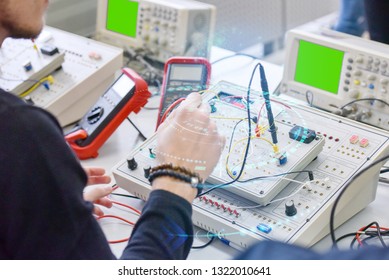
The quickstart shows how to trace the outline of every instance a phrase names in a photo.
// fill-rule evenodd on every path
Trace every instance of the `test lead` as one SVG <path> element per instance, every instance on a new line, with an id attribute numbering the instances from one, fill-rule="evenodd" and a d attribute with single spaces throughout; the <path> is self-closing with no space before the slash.
<path id="1" fill-rule="evenodd" d="M 279 150 L 277 145 L 278 141 L 277 136 L 277 129 L 274 122 L 274 117 L 272 111 L 269 95 L 268 85 L 264 69 L 262 65 L 260 64 L 259 68 L 261 80 L 261 86 L 263 94 L 263 96 L 265 100 L 266 109 L 268 118 L 269 126 L 269 131 L 270 131 L 273 143 L 273 149 L 276 154 Z"/>

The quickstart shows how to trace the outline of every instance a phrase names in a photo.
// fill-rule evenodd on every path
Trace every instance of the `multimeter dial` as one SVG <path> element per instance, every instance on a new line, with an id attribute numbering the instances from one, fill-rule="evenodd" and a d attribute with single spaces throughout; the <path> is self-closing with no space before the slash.
<path id="1" fill-rule="evenodd" d="M 103 116 L 104 112 L 104 108 L 100 107 L 97 107 L 93 108 L 87 117 L 87 120 L 89 124 L 93 124 L 99 121 L 102 116 Z"/>

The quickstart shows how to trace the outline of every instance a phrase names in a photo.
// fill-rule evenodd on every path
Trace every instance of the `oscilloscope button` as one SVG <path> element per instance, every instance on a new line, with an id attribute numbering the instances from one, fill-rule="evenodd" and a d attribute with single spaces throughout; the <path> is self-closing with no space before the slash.
<path id="1" fill-rule="evenodd" d="M 362 56 L 357 56 L 356 61 L 356 62 L 361 64 L 361 62 L 362 64 L 364 60 Z"/>
<path id="2" fill-rule="evenodd" d="M 389 83 L 389 80 L 385 78 L 382 78 L 380 81 L 381 84 L 386 85 Z"/>
<path id="3" fill-rule="evenodd" d="M 357 89 L 353 89 L 349 92 L 349 96 L 352 98 L 356 98 L 354 99 L 358 98 L 359 94 L 359 91 Z"/>

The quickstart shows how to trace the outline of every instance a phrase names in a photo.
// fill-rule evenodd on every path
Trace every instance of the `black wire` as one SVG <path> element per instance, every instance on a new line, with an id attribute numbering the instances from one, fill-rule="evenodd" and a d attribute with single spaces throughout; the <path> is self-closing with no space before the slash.
<path id="1" fill-rule="evenodd" d="M 354 100 L 340 107 L 340 109 L 344 109 L 345 107 L 355 103 L 357 102 L 366 101 L 378 101 L 383 103 L 388 106 L 389 106 L 389 102 L 388 104 L 386 101 L 380 99 L 374 98 L 364 98 L 360 99 Z"/>
<path id="2" fill-rule="evenodd" d="M 234 127 L 232 131 L 232 132 L 229 144 L 228 155 L 230 154 L 233 139 L 237 126 L 243 121 L 248 119 L 246 118 L 244 119 L 242 119 L 237 122 Z M 228 159 L 226 163 L 226 172 L 232 180 L 233 179 L 235 178 L 233 178 L 229 175 L 228 168 L 229 156 Z"/>
<path id="3" fill-rule="evenodd" d="M 243 183 L 244 183 L 256 180 L 268 179 L 274 177 L 278 177 L 287 175 L 291 174 L 302 173 L 308 173 L 310 178 L 309 177 L 310 181 L 314 180 L 313 176 L 313 172 L 309 170 L 303 170 L 299 171 L 293 171 L 277 174 L 264 176 L 260 176 L 252 178 L 245 180 L 238 180 L 238 182 Z"/>
<path id="4" fill-rule="evenodd" d="M 353 233 L 348 233 L 338 238 L 337 238 L 336 242 L 338 242 L 348 237 L 353 237 L 358 233 L 356 232 L 351 232 Z"/>
<path id="5" fill-rule="evenodd" d="M 388 184 L 389 186 L 389 179 L 383 177 L 379 177 L 379 182 L 381 183 Z"/>
<path id="6" fill-rule="evenodd" d="M 389 168 L 384 168 L 386 169 L 381 169 L 380 174 L 386 173 L 389 172 Z"/>
<path id="7" fill-rule="evenodd" d="M 387 248 L 387 246 L 384 241 L 382 237 L 383 233 L 385 233 L 385 236 L 387 231 L 383 232 L 381 232 L 380 227 L 378 223 L 374 221 L 369 224 L 361 229 L 360 231 L 364 231 L 364 235 L 371 235 L 367 238 L 370 239 L 376 237 L 378 237 L 381 243 L 384 248 Z M 376 228 L 376 229 L 372 231 L 365 231 L 368 229 L 375 224 Z M 355 236 L 352 241 L 350 246 L 353 247 L 357 239 L 356 236 Z M 359 244 L 358 247 L 359 249 Z M 366 237 L 365 239 L 367 239 Z M 362 241 L 363 243 L 363 240 Z"/>
<path id="8" fill-rule="evenodd" d="M 147 138 L 140 130 L 131 120 L 128 116 L 127 119 L 130 123 L 137 131 L 138 132 L 140 137 L 141 137 L 142 141 L 148 140 L 147 139 Z"/>
<path id="9" fill-rule="evenodd" d="M 215 237 L 215 235 L 212 235 L 212 238 L 206 243 L 202 245 L 196 246 L 192 246 L 191 249 L 202 249 L 208 246 L 214 241 Z"/>
<path id="10" fill-rule="evenodd" d="M 129 198 L 140 199 L 139 197 L 131 195 L 124 194 L 114 193 L 109 194 L 111 195 L 120 196 Z"/>
<path id="11" fill-rule="evenodd" d="M 354 237 L 351 242 L 350 245 L 350 249 L 354 249 L 354 245 L 357 239 L 355 237 L 358 232 L 353 232 L 344 235 L 338 238 L 337 239 L 336 241 L 337 243 L 342 240 L 348 237 Z M 372 239 L 377 237 L 377 235 L 376 231 L 365 231 L 364 235 L 369 236 L 365 238 L 364 239 L 363 241 L 368 239 Z M 389 236 L 389 231 L 381 231 L 381 235 L 384 236 Z"/>
<path id="12" fill-rule="evenodd" d="M 374 225 L 376 225 L 376 229 L 377 230 L 371 232 L 374 233 L 376 231 L 377 233 L 377 235 L 381 243 L 384 248 L 387 248 L 387 246 L 383 239 L 382 235 L 383 231 L 382 233 L 381 228 L 378 223 L 379 222 L 373 222 Z M 370 231 L 369 231 L 366 233 L 370 233 Z"/>
<path id="13" fill-rule="evenodd" d="M 313 107 L 313 101 L 314 97 L 312 92 L 308 90 L 306 93 L 306 100 L 310 107 Z"/>
<path id="14" fill-rule="evenodd" d="M 140 198 L 135 196 L 123 194 L 113 193 L 109 194 L 112 195 L 114 195 L 119 196 L 131 198 L 140 199 Z M 117 184 L 115 183 L 110 187 L 113 188 L 117 186 Z"/>
<path id="15" fill-rule="evenodd" d="M 347 182 L 339 194 L 336 198 L 332 207 L 330 215 L 330 224 L 329 222 L 331 239 L 332 240 L 333 246 L 334 249 L 338 249 L 336 242 L 334 225 L 335 213 L 336 208 L 341 198 L 350 185 L 359 177 L 365 172 L 377 164 L 378 164 L 389 159 L 389 154 L 385 156 L 378 159 L 367 166 L 359 172 Z"/>
<path id="16" fill-rule="evenodd" d="M 361 240 L 362 245 L 368 246 L 369 246 L 368 241 L 371 239 L 377 238 L 374 236 L 369 236 L 367 237 L 366 237 L 362 239 Z M 361 244 L 358 243 L 358 250 L 361 246 Z"/>
<path id="17" fill-rule="evenodd" d="M 249 57 L 253 59 L 258 59 L 258 57 L 251 55 L 243 53 L 235 53 L 235 54 L 220 58 L 215 61 L 211 63 L 213 65 L 219 62 L 233 57 L 240 56 L 245 56 Z"/>

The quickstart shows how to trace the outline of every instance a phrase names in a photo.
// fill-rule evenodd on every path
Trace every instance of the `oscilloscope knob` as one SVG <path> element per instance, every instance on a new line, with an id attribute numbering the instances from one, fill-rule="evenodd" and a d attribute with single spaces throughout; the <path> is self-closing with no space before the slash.
<path id="1" fill-rule="evenodd" d="M 360 93 L 359 92 L 357 89 L 352 89 L 349 93 L 350 97 L 357 99 L 358 98 Z"/>
<path id="2" fill-rule="evenodd" d="M 285 214 L 288 216 L 294 216 L 297 212 L 297 210 L 294 204 L 294 201 L 292 200 L 290 200 L 285 203 Z"/>

